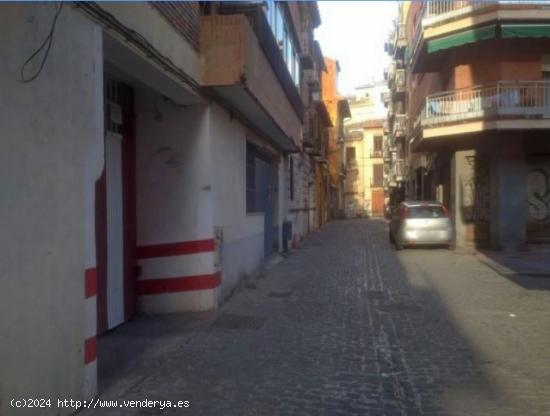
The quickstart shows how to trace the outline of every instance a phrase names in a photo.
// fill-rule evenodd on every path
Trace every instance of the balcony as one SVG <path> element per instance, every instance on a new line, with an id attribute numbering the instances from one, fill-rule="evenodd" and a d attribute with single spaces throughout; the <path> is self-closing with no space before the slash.
<path id="1" fill-rule="evenodd" d="M 383 150 L 381 149 L 371 149 L 370 156 L 370 158 L 377 159 L 382 158 L 383 156 Z"/>
<path id="2" fill-rule="evenodd" d="M 446 0 L 435 0 L 426 3 L 425 5 L 422 22 L 422 27 L 427 27 L 449 20 L 458 18 L 472 13 L 476 10 L 488 7 L 494 7 L 499 1 L 483 1 L 461 0 L 450 1 Z"/>
<path id="3" fill-rule="evenodd" d="M 383 150 L 382 155 L 385 165 L 390 163 L 391 162 L 394 155 L 396 154 L 397 148 L 390 143 L 390 139 L 386 136 L 383 141 Z"/>
<path id="4" fill-rule="evenodd" d="M 424 139 L 437 137 L 489 130 L 522 129 L 550 129 L 550 81 L 500 81 L 495 84 L 445 92 L 433 95 L 427 97 L 425 107 L 421 116 L 422 135 Z"/>
<path id="5" fill-rule="evenodd" d="M 259 13 L 252 17 L 245 14 L 213 15 L 201 16 L 200 31 L 201 59 L 201 84 L 212 94 L 216 96 L 228 107 L 232 109 L 237 117 L 257 130 L 274 146 L 284 152 L 297 151 L 296 141 L 301 137 L 303 109 L 300 95 L 288 71 L 279 48 L 263 14 Z"/>
<path id="6" fill-rule="evenodd" d="M 452 1 L 446 0 L 432 0 L 426 2 L 423 12 L 422 24 L 423 28 L 446 23 L 450 21 L 492 10 L 497 10 L 503 6 L 508 8 L 517 10 L 526 7 L 531 9 L 538 6 L 548 6 L 548 0 L 523 0 L 519 1 L 501 0 L 456 0 Z"/>
<path id="7" fill-rule="evenodd" d="M 392 171 L 395 181 L 399 183 L 399 182 L 403 182 L 405 177 L 405 163 L 404 159 L 396 159 L 393 164 L 392 169 Z"/>
<path id="8" fill-rule="evenodd" d="M 406 26 L 404 22 L 400 23 L 396 23 L 395 41 L 395 49 L 396 51 L 406 47 L 407 46 L 406 31 Z"/>
<path id="9" fill-rule="evenodd" d="M 393 154 L 395 149 L 388 144 L 385 144 L 384 147 L 382 156 L 385 163 L 390 163 L 392 160 L 392 152 Z"/>
<path id="10" fill-rule="evenodd" d="M 519 1 L 499 0 L 434 0 L 422 3 L 413 38 L 410 58 L 411 67 L 413 72 L 433 72 L 439 70 L 443 57 L 439 54 L 434 53 L 490 39 L 525 38 L 549 37 L 550 27 L 542 22 L 550 20 L 550 8 L 547 0 L 525 0 Z M 526 31 L 521 35 L 506 33 L 514 24 L 521 24 Z M 536 24 L 544 33 L 528 34 L 531 24 Z M 532 40 L 526 38 L 526 43 Z"/>
<path id="11" fill-rule="evenodd" d="M 406 69 L 398 69 L 394 71 L 394 76 L 390 78 L 389 86 L 391 91 L 392 95 L 403 94 L 406 90 Z"/>
<path id="12" fill-rule="evenodd" d="M 351 171 L 355 171 L 358 170 L 358 164 L 356 159 L 352 159 L 348 161 L 347 162 L 345 166 L 347 172 Z"/>
<path id="13" fill-rule="evenodd" d="M 309 86 L 310 90 L 314 93 L 321 92 L 321 82 L 318 71 L 314 69 L 310 69 L 303 72 L 304 76 L 304 80 Z"/>
<path id="14" fill-rule="evenodd" d="M 314 41 L 313 37 L 312 32 L 302 32 L 301 41 L 301 47 L 300 62 L 302 69 L 307 70 L 314 68 L 314 52 L 313 47 Z"/>
<path id="15" fill-rule="evenodd" d="M 390 132 L 390 125 L 388 120 L 384 120 L 383 125 L 383 130 L 384 134 L 389 134 Z"/>
<path id="16" fill-rule="evenodd" d="M 382 100 L 383 104 L 387 107 L 390 101 L 390 95 L 387 91 L 383 91 L 385 92 L 382 92 Z"/>
<path id="17" fill-rule="evenodd" d="M 394 121 L 393 128 L 393 134 L 394 138 L 401 138 L 406 136 L 407 132 L 407 116 L 404 114 L 397 114 Z"/>

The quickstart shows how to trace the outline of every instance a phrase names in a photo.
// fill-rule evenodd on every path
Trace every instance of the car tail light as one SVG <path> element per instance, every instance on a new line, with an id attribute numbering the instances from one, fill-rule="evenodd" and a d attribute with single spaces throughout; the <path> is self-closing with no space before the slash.
<path id="1" fill-rule="evenodd" d="M 409 210 L 407 206 L 403 207 L 403 213 L 402 217 L 404 218 L 408 218 L 409 214 Z"/>
<path id="2" fill-rule="evenodd" d="M 442 207 L 444 214 L 447 218 L 451 218 L 451 212 L 444 206 L 442 206 Z"/>

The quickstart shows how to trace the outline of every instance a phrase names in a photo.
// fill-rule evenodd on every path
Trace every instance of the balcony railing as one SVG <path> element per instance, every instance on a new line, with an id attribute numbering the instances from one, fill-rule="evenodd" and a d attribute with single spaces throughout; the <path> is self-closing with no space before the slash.
<path id="1" fill-rule="evenodd" d="M 512 118 L 525 118 L 550 117 L 550 81 L 500 81 L 495 84 L 475 87 L 466 89 L 445 92 L 433 95 L 427 97 L 421 126 L 449 123 L 472 119 L 505 117 Z"/>
<path id="2" fill-rule="evenodd" d="M 385 106 L 387 106 L 390 100 L 390 96 L 388 92 L 386 91 L 384 92 L 382 92 L 382 100 Z"/>
<path id="3" fill-rule="evenodd" d="M 406 69 L 395 69 L 391 78 L 390 76 L 389 85 L 392 93 L 403 93 L 406 89 Z"/>
<path id="4" fill-rule="evenodd" d="M 403 43 L 406 47 L 406 24 L 403 22 L 397 24 L 396 41 L 398 46 L 402 45 Z"/>
<path id="5" fill-rule="evenodd" d="M 397 187 L 399 182 L 403 182 L 405 177 L 405 161 L 402 159 L 395 159 L 384 173 L 384 178 L 389 188 L 390 187 Z"/>
<path id="6" fill-rule="evenodd" d="M 312 69 L 306 69 L 308 70 L 304 70 L 304 78 L 305 82 L 309 85 L 312 92 L 316 92 L 321 90 L 320 78 L 318 73 L 316 70 Z"/>
<path id="7" fill-rule="evenodd" d="M 501 4 L 522 5 L 548 5 L 548 0 L 517 0 L 513 1 L 509 0 L 431 0 L 426 2 L 422 23 L 423 26 L 428 26 L 438 22 L 463 16 L 473 12 L 473 11 Z"/>
<path id="8" fill-rule="evenodd" d="M 452 14 L 455 15 L 463 13 L 468 11 L 474 7 L 477 7 L 497 3 L 494 1 L 483 1 L 461 0 L 433 0 L 426 3 L 424 18 L 430 18 L 443 16 L 445 17 Z"/>
<path id="9" fill-rule="evenodd" d="M 501 5 L 511 5 L 516 11 L 518 6 L 525 6 L 529 7 L 538 5 L 544 7 L 549 5 L 548 0 L 449 0 L 431 0 L 429 1 L 423 1 L 419 10 L 417 22 L 413 34 L 412 47 L 409 56 L 412 62 L 419 48 L 423 36 L 423 29 L 438 24 L 442 24 L 446 22 L 476 13 L 480 10 Z"/>
<path id="10" fill-rule="evenodd" d="M 404 114 L 396 114 L 395 119 L 393 126 L 393 133 L 394 137 L 402 137 L 406 135 L 407 129 L 407 116 Z"/>
<path id="11" fill-rule="evenodd" d="M 395 181 L 399 182 L 404 180 L 405 172 L 405 161 L 402 159 L 398 159 L 394 161 L 393 168 L 393 173 L 395 180 Z"/>
<path id="12" fill-rule="evenodd" d="M 392 154 L 395 153 L 396 149 L 395 147 L 390 145 L 389 141 L 385 141 L 384 145 L 383 146 L 383 158 L 385 162 L 391 162 L 392 158 Z"/>
<path id="13" fill-rule="evenodd" d="M 389 134 L 390 132 L 390 125 L 388 120 L 386 118 L 383 123 L 383 130 L 384 134 Z"/>
<path id="14" fill-rule="evenodd" d="M 371 158 L 382 158 L 383 156 L 383 150 L 381 149 L 372 149 L 370 155 Z"/>

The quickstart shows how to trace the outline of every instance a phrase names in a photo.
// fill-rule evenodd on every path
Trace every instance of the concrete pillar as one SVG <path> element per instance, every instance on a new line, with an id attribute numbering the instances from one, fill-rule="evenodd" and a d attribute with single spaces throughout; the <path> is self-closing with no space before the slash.
<path id="1" fill-rule="evenodd" d="M 451 173 L 451 205 L 456 233 L 456 242 L 458 246 L 474 245 L 483 246 L 487 244 L 489 239 L 490 215 L 490 173 L 488 156 L 477 150 L 467 150 L 457 151 L 453 154 L 450 165 Z"/>
<path id="2" fill-rule="evenodd" d="M 526 166 L 524 144 L 521 136 L 508 138 L 499 142 L 498 146 L 494 146 L 491 155 L 491 192 L 490 196 L 491 216 L 491 225 L 490 230 L 491 246 L 496 249 L 511 250 L 520 248 L 526 242 Z"/>
<path id="3" fill-rule="evenodd" d="M 452 213 L 453 221 L 455 226 L 456 244 L 462 246 L 465 244 L 464 222 L 462 216 L 460 209 L 460 202 L 458 189 L 460 189 L 459 174 L 460 170 L 458 160 L 463 152 L 455 152 L 451 158 L 450 167 L 450 178 L 451 176 L 450 185 L 450 209 Z"/>
<path id="4" fill-rule="evenodd" d="M 85 316 L 84 323 L 84 364 L 83 397 L 89 399 L 95 396 L 97 392 L 97 352 L 96 348 L 97 322 L 97 278 L 95 221 L 96 217 L 95 207 L 96 201 L 96 184 L 102 173 L 104 166 L 104 117 L 103 108 L 104 104 L 103 89 L 104 84 L 103 77 L 103 71 L 93 71 L 94 99 L 96 111 L 90 115 L 93 121 L 92 128 L 94 139 L 87 142 L 87 147 L 84 154 L 84 182 L 82 187 L 84 195 L 84 293 L 85 303 L 84 312 Z M 103 56 L 102 39 L 102 28 L 95 27 L 95 40 L 92 53 L 99 58 Z"/>
<path id="5" fill-rule="evenodd" d="M 148 314 L 176 313 L 207 310 L 217 307 L 221 283 L 219 241 L 216 237 L 213 219 L 213 187 L 211 129 L 211 109 L 205 106 L 192 106 L 182 109 L 167 104 L 158 107 L 163 117 L 155 120 L 155 114 L 150 111 L 151 104 L 159 101 L 158 94 L 142 89 L 136 89 L 136 111 L 138 115 L 136 128 L 137 216 L 138 223 L 137 254 L 140 273 L 137 284 L 138 303 L 139 311 Z M 222 230 L 216 228 L 216 232 L 220 238 Z M 216 226 L 226 225 L 220 222 Z"/>

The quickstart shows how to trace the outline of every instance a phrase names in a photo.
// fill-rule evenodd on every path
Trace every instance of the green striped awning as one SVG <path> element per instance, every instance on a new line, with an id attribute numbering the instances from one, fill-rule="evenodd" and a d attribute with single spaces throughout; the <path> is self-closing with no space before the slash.
<path id="1" fill-rule="evenodd" d="M 541 38 L 550 37 L 550 24 L 502 24 L 501 27 L 502 38 Z"/>
<path id="2" fill-rule="evenodd" d="M 438 51 L 460 46 L 471 43 L 474 43 L 483 40 L 491 39 L 495 38 L 496 32 L 496 25 L 491 25 L 459 32 L 454 34 L 428 41 L 427 48 L 428 53 L 433 53 Z"/>

